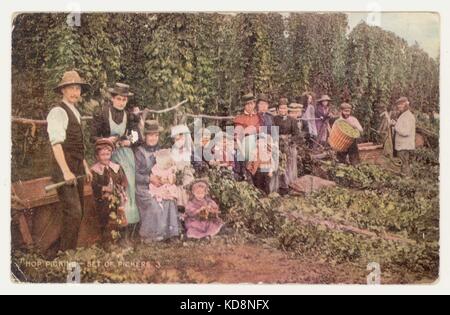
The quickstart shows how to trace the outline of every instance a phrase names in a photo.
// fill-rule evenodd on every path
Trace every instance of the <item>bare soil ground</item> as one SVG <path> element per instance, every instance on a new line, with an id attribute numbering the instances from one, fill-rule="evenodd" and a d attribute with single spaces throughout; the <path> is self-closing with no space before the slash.
<path id="1" fill-rule="evenodd" d="M 243 284 L 247 283 L 282 284 L 367 284 L 367 277 L 369 273 L 366 266 L 350 263 L 336 265 L 307 255 L 300 257 L 293 257 L 293 255 L 264 244 L 249 242 L 230 242 L 226 239 L 222 238 L 208 242 L 177 242 L 169 244 L 156 244 L 151 248 L 138 245 L 135 252 L 148 252 L 152 254 L 146 255 L 153 263 L 145 269 L 139 282 L 166 283 L 198 283 Z M 393 274 L 382 274 L 382 284 L 431 283 L 432 279 L 425 279 L 418 275 L 400 272 Z"/>

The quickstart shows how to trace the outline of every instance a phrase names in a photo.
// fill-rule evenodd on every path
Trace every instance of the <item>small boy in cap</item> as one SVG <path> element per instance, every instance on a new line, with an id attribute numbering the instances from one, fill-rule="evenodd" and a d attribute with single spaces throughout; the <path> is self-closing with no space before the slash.
<path id="1" fill-rule="evenodd" d="M 93 176 L 92 187 L 95 200 L 95 205 L 97 213 L 99 214 L 103 240 L 104 243 L 116 242 L 121 236 L 121 230 L 128 225 L 125 213 L 125 205 L 127 201 L 127 179 L 124 171 L 120 165 L 111 161 L 112 153 L 114 149 L 114 144 L 108 139 L 97 139 L 95 146 L 95 154 L 97 161 L 91 168 Z"/>

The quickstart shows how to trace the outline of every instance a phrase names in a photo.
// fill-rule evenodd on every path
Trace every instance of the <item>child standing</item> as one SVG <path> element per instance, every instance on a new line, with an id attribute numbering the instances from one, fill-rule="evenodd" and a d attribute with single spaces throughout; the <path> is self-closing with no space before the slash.
<path id="1" fill-rule="evenodd" d="M 272 137 L 269 135 L 263 135 L 257 142 L 257 147 L 251 160 L 248 165 L 248 170 L 252 175 L 253 182 L 256 187 L 268 195 L 272 193 L 272 189 L 271 185 L 272 179 L 277 168 L 274 157 L 278 152 Z"/>
<path id="2" fill-rule="evenodd" d="M 234 139 L 229 135 L 225 133 L 220 133 L 216 135 L 215 141 L 216 139 L 216 144 L 214 147 L 214 158 L 212 162 L 211 160 L 210 164 L 219 168 L 225 168 L 231 171 L 235 168 L 236 153 Z"/>
<path id="3" fill-rule="evenodd" d="M 186 208 L 185 219 L 186 232 L 188 238 L 200 239 L 214 236 L 218 234 L 223 226 L 223 221 L 219 218 L 220 212 L 217 203 L 212 200 L 209 195 L 209 186 L 206 180 L 196 180 L 191 187 L 191 196 Z"/>
<path id="4" fill-rule="evenodd" d="M 95 152 L 97 163 L 93 165 L 91 169 L 93 176 L 92 186 L 95 200 L 95 206 L 100 218 L 100 222 L 102 233 L 103 243 L 115 242 L 119 240 L 121 235 L 120 231 L 128 225 L 125 213 L 125 207 L 127 200 L 127 179 L 124 171 L 119 164 L 113 163 L 111 159 L 114 148 L 114 144 L 108 139 L 97 139 L 95 147 Z"/>

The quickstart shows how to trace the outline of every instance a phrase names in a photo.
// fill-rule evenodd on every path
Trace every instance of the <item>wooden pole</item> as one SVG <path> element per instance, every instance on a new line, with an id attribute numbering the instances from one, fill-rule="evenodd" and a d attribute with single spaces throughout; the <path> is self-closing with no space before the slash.
<path id="1" fill-rule="evenodd" d="M 12 122 L 17 124 L 28 125 L 42 126 L 47 126 L 47 121 L 45 120 L 38 120 L 19 117 L 12 117 Z M 171 112 L 188 103 L 188 100 L 185 100 L 181 102 L 172 107 L 162 110 L 157 110 L 143 109 L 145 110 L 139 112 L 138 114 L 144 115 L 144 118 L 147 113 L 157 114 L 161 114 Z M 93 119 L 93 117 L 91 116 L 84 116 L 80 119 L 83 121 L 89 121 Z"/>
<path id="2" fill-rule="evenodd" d="M 202 115 L 186 114 L 186 116 L 193 118 L 201 118 L 205 119 L 220 120 L 233 120 L 236 118 L 233 116 L 218 116 Z"/>

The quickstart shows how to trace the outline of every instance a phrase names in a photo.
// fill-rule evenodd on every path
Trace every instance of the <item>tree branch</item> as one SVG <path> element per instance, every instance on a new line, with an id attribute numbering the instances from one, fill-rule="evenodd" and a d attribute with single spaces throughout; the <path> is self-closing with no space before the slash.
<path id="1" fill-rule="evenodd" d="M 47 121 L 45 120 L 38 120 L 19 117 L 12 117 L 12 122 L 15 123 L 25 125 L 47 126 Z M 145 110 L 139 112 L 140 114 L 144 114 L 144 115 L 148 113 L 157 114 L 161 114 L 176 110 L 177 109 L 182 106 L 188 102 L 188 100 L 185 100 L 172 107 L 162 110 L 157 110 L 143 109 Z M 93 119 L 93 116 L 84 116 L 80 119 L 83 121 L 88 121 Z"/>
<path id="2" fill-rule="evenodd" d="M 185 100 L 172 107 L 166 109 L 160 110 L 155 110 L 145 109 L 139 113 L 143 113 L 144 115 L 148 113 L 157 114 L 161 114 L 173 111 L 186 104 L 187 102 L 188 104 L 188 100 Z"/>
<path id="3" fill-rule="evenodd" d="M 202 118 L 206 119 L 221 120 L 233 120 L 236 118 L 233 116 L 218 116 L 202 115 L 186 114 L 186 116 L 193 118 Z"/>

